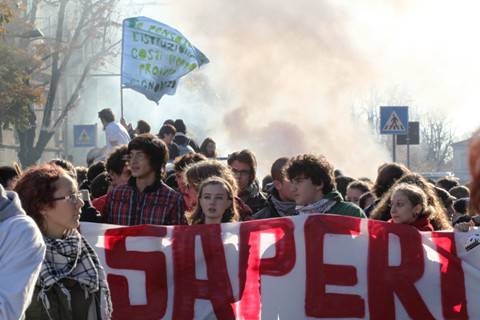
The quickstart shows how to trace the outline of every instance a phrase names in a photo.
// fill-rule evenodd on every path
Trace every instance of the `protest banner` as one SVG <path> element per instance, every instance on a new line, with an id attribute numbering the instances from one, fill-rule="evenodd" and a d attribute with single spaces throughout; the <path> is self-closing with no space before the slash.
<path id="1" fill-rule="evenodd" d="M 209 62 L 205 55 L 195 47 L 177 30 L 169 26 L 146 17 L 133 17 L 123 20 L 122 55 L 121 82 L 122 88 L 130 88 L 143 94 L 149 99 L 157 103 L 164 94 L 173 95 L 176 90 L 179 78 L 204 64 Z"/>
<path id="2" fill-rule="evenodd" d="M 480 245 L 467 251 L 464 245 L 473 233 L 431 232 L 419 232 L 414 227 L 356 218 L 315 214 L 230 224 L 183 226 L 144 226 L 124 227 L 86 223 L 81 224 L 81 233 L 95 246 L 107 273 L 112 295 L 115 319 L 234 319 L 364 318 L 377 319 L 480 319 L 480 304 L 476 303 L 480 296 Z"/>

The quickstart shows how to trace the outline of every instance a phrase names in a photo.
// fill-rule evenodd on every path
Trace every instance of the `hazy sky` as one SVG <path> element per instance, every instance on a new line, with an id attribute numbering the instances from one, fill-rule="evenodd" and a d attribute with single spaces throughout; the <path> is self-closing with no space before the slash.
<path id="1" fill-rule="evenodd" d="M 158 5 L 148 5 L 139 13 L 175 27 L 210 58 L 211 63 L 182 79 L 176 95 L 163 97 L 158 106 L 130 90 L 125 94 L 126 114 L 133 122 L 143 117 L 152 122 L 156 131 L 165 118 L 184 118 L 201 141 L 208 134 L 218 141 L 219 149 L 226 153 L 245 147 L 253 149 L 263 161 L 262 165 L 267 168 L 276 157 L 304 152 L 323 153 L 348 174 L 373 176 L 379 164 L 390 159 L 388 151 L 378 145 L 365 126 L 352 112 L 352 107 L 393 104 L 410 106 L 420 113 L 429 112 L 447 117 L 460 139 L 478 126 L 476 79 L 480 76 L 479 49 L 475 34 L 480 28 L 480 19 L 475 18 L 480 10 L 480 3 L 469 1 L 434 1 L 334 0 L 330 1 L 300 0 L 289 2 L 274 0 L 247 0 L 237 1 L 215 0 L 167 0 Z M 116 103 L 118 98 L 102 97 L 111 102 Z M 115 87 L 117 82 L 112 80 L 108 85 Z"/>

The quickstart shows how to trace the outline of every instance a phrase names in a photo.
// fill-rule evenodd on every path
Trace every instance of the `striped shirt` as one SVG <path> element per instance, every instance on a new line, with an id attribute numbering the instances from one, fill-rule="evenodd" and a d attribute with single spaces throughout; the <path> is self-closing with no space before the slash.
<path id="1" fill-rule="evenodd" d="M 166 225 L 171 225 L 186 224 L 186 220 L 184 214 L 184 208 L 183 199 L 181 195 L 169 187 L 160 180 L 149 186 L 141 193 L 136 186 L 136 179 L 132 176 L 127 184 L 115 187 L 108 195 L 104 209 L 104 218 L 107 223 L 121 225 L 139 225 L 143 224 Z"/>

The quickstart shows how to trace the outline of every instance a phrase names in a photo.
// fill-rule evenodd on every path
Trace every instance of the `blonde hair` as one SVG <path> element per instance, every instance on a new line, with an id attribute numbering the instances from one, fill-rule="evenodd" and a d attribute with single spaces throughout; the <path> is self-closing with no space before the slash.
<path id="1" fill-rule="evenodd" d="M 229 182 L 222 178 L 218 177 L 211 177 L 203 181 L 200 185 L 197 198 L 197 205 L 191 217 L 192 224 L 203 224 L 205 221 L 205 215 L 200 205 L 200 199 L 202 195 L 204 188 L 209 185 L 221 185 L 225 190 L 229 199 L 231 200 L 231 206 L 224 213 L 221 221 L 222 223 L 239 221 L 239 215 L 235 203 L 235 192 L 233 188 Z"/>

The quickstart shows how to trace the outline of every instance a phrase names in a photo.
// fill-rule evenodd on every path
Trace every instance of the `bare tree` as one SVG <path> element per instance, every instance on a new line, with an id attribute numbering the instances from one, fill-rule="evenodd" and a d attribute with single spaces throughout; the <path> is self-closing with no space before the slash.
<path id="1" fill-rule="evenodd" d="M 40 128 L 38 128 L 36 112 L 31 108 L 28 118 L 29 125 L 21 128 L 16 128 L 20 146 L 18 157 L 24 167 L 36 163 L 40 158 L 51 138 L 60 127 L 68 112 L 77 104 L 82 88 L 92 69 L 104 59 L 114 54 L 120 43 L 112 40 L 117 34 L 118 24 L 114 22 L 113 12 L 119 0 L 37 0 L 23 16 L 24 21 L 35 22 L 40 11 L 51 12 L 56 21 L 55 34 L 51 37 L 43 38 L 44 47 L 39 52 L 44 63 L 42 67 L 30 71 L 40 79 L 45 79 L 45 71 L 48 71 L 47 79 L 40 84 L 46 87 L 46 96 L 45 103 L 42 108 Z M 67 83 L 66 79 L 67 73 L 75 73 L 75 77 L 69 77 L 70 88 L 66 89 L 68 96 L 64 99 L 59 101 L 58 94 L 61 87 Z M 60 111 L 54 113 L 54 108 Z"/>
<path id="2" fill-rule="evenodd" d="M 422 142 L 425 152 L 425 160 L 430 164 L 433 171 L 438 171 L 444 169 L 450 160 L 452 160 L 453 153 L 452 146 L 454 139 L 454 133 L 450 124 L 444 115 L 434 115 L 429 113 L 423 116 L 423 120 L 421 133 L 422 137 Z"/>

